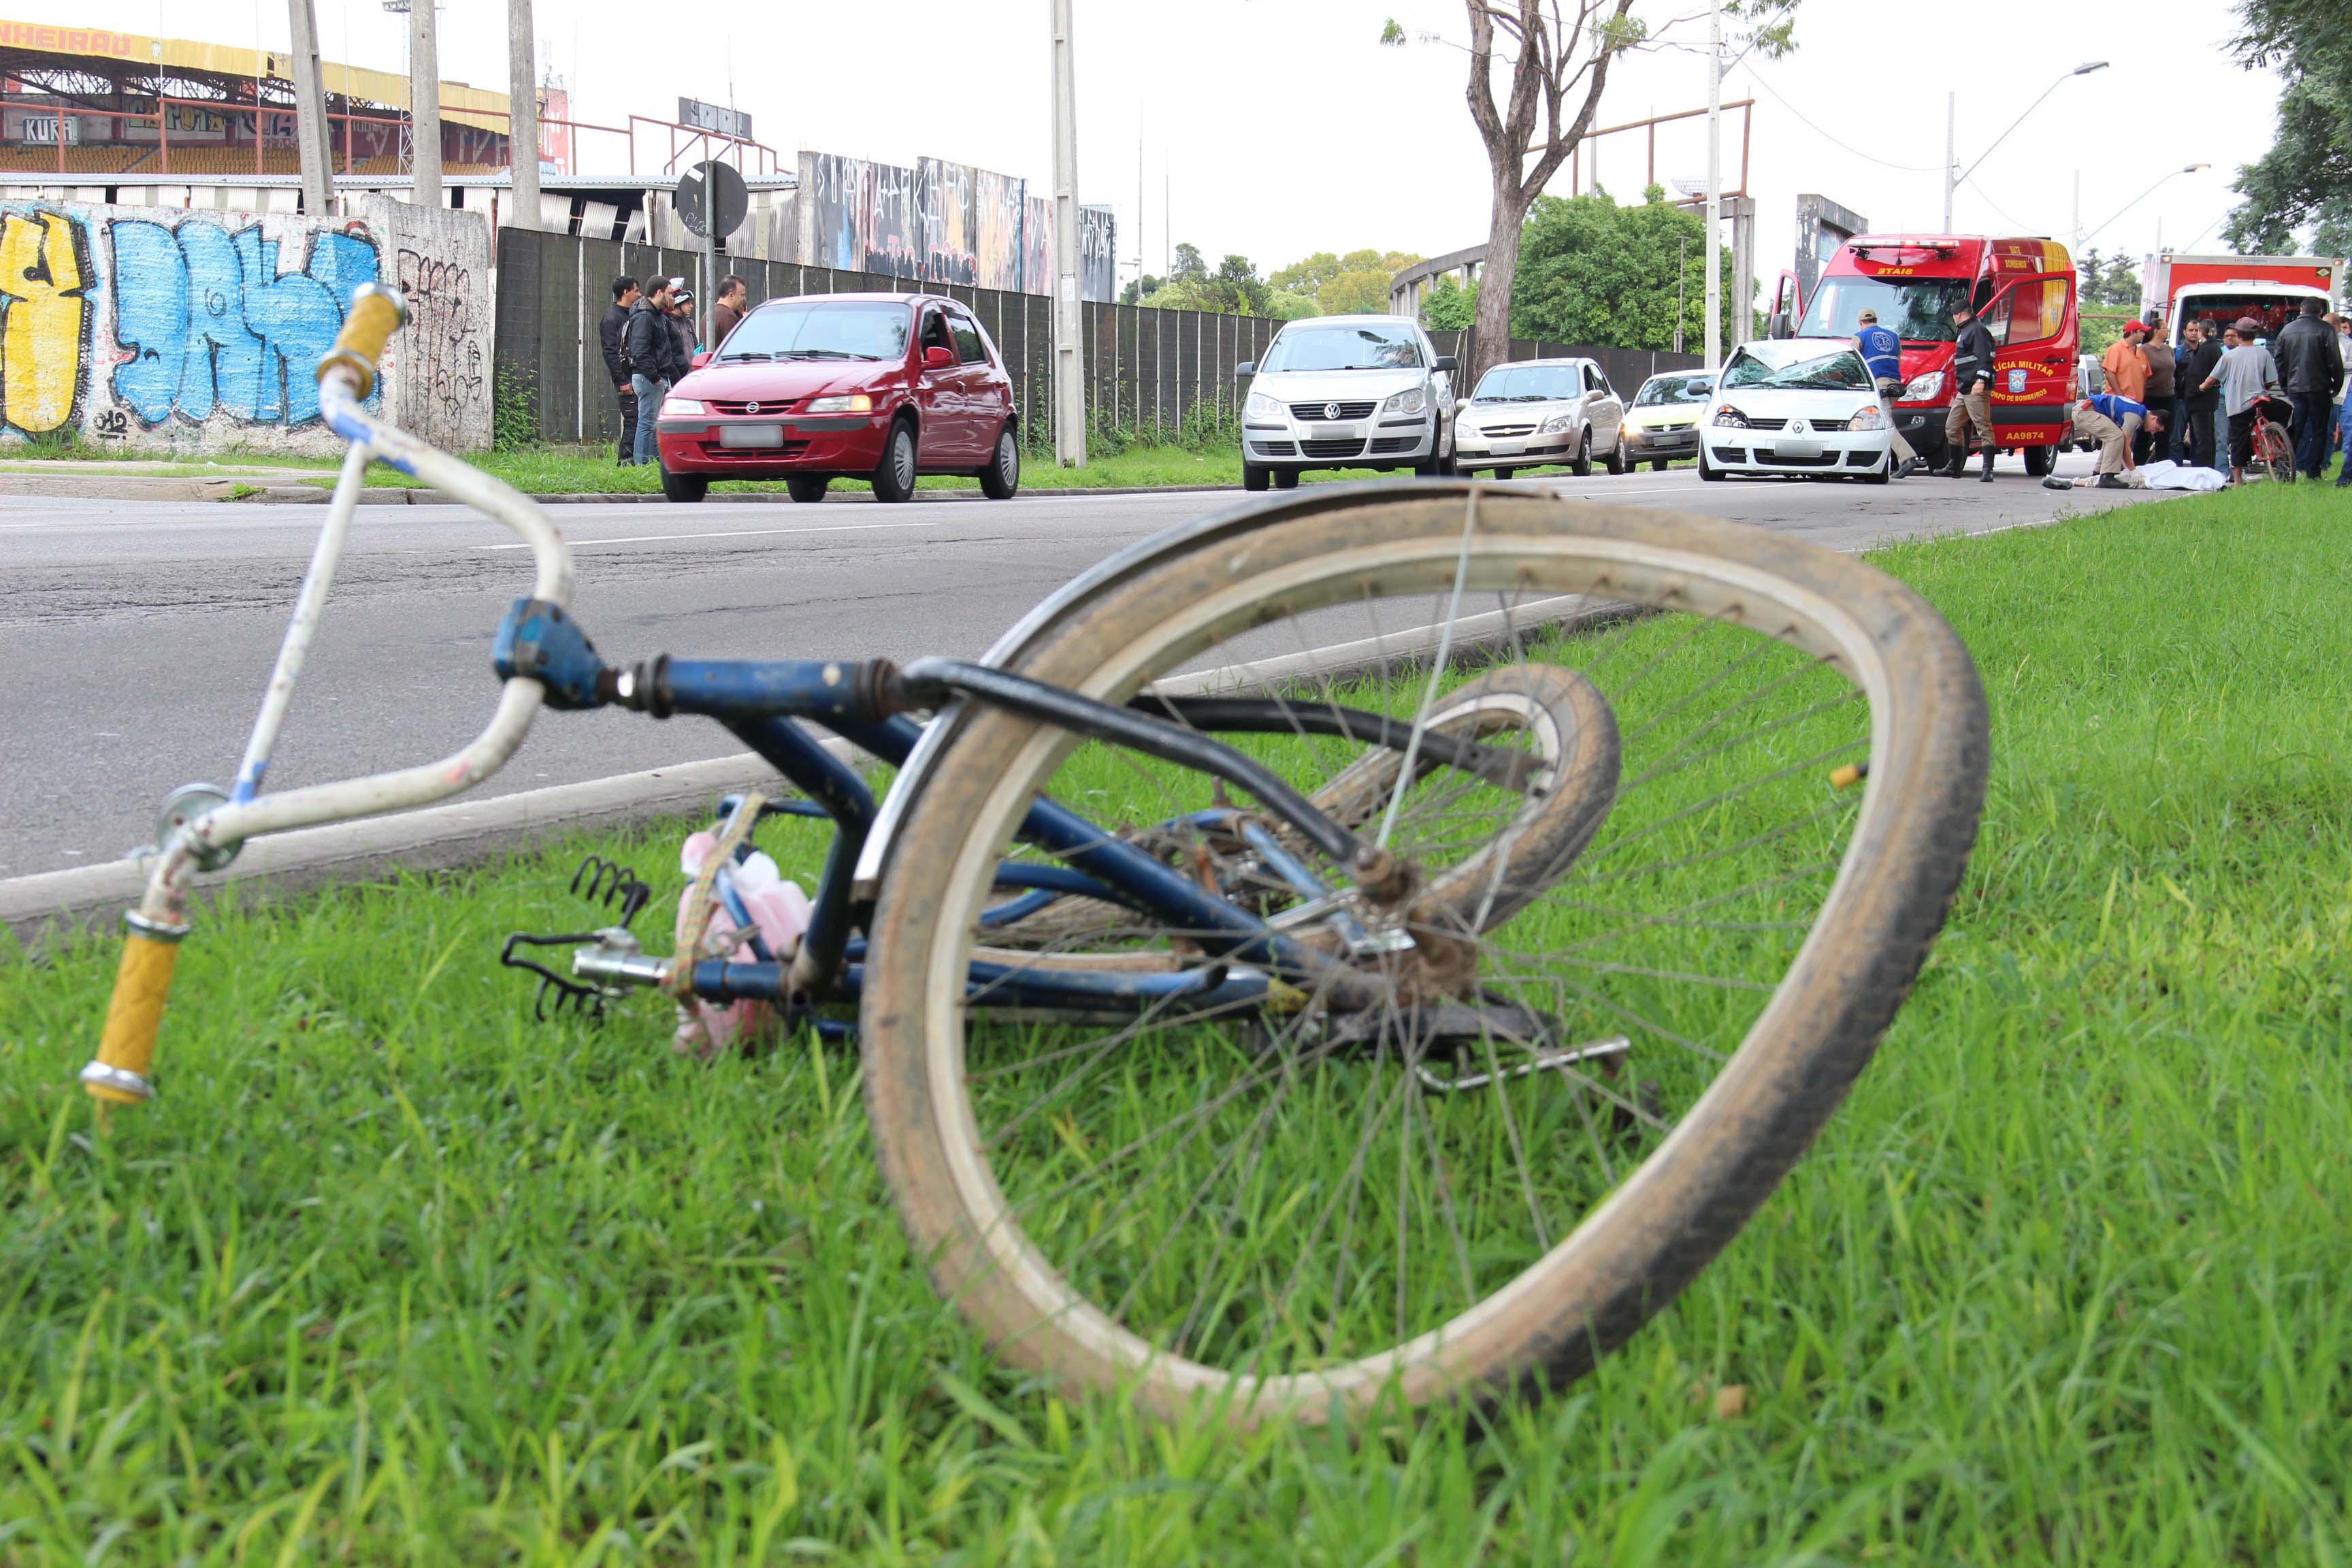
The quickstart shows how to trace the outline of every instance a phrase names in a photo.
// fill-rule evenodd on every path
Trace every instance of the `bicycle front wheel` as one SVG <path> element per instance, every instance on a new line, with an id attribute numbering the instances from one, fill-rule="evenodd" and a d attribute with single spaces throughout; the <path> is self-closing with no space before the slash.
<path id="1" fill-rule="evenodd" d="M 1071 607 L 1016 656 L 1020 672 L 1114 701 L 1168 691 L 1261 691 L 1299 711 L 1378 710 L 1425 732 L 1505 693 L 1560 692 L 1575 737 L 1496 726 L 1536 750 L 1528 773 L 1500 782 L 1324 728 L 1234 740 L 1416 867 L 1423 896 L 1383 910 L 1297 845 L 1282 863 L 1178 832 L 1232 806 L 1205 777 L 984 708 L 963 713 L 895 840 L 876 916 L 862 1007 L 866 1091 L 883 1168 L 932 1281 L 1009 1359 L 1078 1390 L 1122 1391 L 1163 1415 L 1207 1396 L 1232 1423 L 1344 1415 L 1391 1393 L 1411 1404 L 1573 1378 L 1665 1305 L 1737 1232 L 1818 1131 L 1869 1057 L 1916 973 L 1961 875 L 1981 802 L 1988 748 L 1984 697 L 1958 637 L 1916 595 L 1855 561 L 1748 527 L 1465 487 L 1417 486 L 1274 504 L 1256 529 L 1175 550 Z M 1231 1006 L 1150 1005 L 1119 1020 L 984 1007 L 968 986 L 975 952 L 1004 961 L 992 921 L 1029 804 L 1042 795 L 1142 842 L 1279 926 L 1309 932 L 1386 1001 L 1370 1005 L 1283 984 Z M 1177 970 L 1231 974 L 1196 931 L 1125 932 Z M 1546 788 L 1606 751 L 1569 790 L 1580 814 L 1528 849 Z"/>

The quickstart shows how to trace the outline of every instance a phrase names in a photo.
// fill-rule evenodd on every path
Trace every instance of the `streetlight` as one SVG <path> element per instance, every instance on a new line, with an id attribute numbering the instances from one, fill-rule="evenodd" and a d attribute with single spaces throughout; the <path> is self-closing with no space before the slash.
<path id="1" fill-rule="evenodd" d="M 2078 248 L 2115 222 L 2173 178 L 2206 170 L 2212 166 L 2208 163 L 2199 163 L 2168 172 L 2078 242 Z"/>
<path id="2" fill-rule="evenodd" d="M 2109 62 L 2099 60 L 2080 64 L 2056 80 L 1965 170 L 1955 174 L 1954 122 L 1956 109 L 1956 94 L 1948 94 L 1948 130 L 1943 218 L 1944 231 L 1950 232 L 1953 223 L 1952 211 L 1954 194 L 1958 184 L 1965 182 L 1995 149 L 2026 120 L 2053 93 L 2070 78 L 2084 76 L 2107 68 Z"/>

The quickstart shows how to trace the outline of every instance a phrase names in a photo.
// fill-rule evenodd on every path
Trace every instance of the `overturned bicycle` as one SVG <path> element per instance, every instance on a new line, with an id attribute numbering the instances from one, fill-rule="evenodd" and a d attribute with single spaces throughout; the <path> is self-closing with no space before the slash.
<path id="1" fill-rule="evenodd" d="M 1832 1114 L 1899 1007 L 1943 919 L 1972 843 L 1987 766 L 1985 701 L 1964 648 L 1915 595 L 1858 562 L 1750 528 L 1446 480 L 1319 487 L 1181 525 L 1104 563 L 1041 603 L 982 659 L 710 661 L 665 656 L 609 664 L 570 613 L 572 565 L 562 536 L 529 500 L 375 418 L 363 406 L 402 301 L 363 289 L 320 374 L 322 411 L 351 449 L 236 784 L 173 795 L 86 1088 L 110 1107 L 148 1100 L 166 994 L 190 922 L 190 885 L 257 836 L 443 800 L 497 773 L 543 707 L 716 720 L 758 751 L 796 794 L 730 800 L 704 843 L 674 952 L 649 952 L 633 928 L 653 889 L 618 866 L 583 868 L 587 929 L 509 942 L 549 1003 L 617 1013 L 635 993 L 707 1010 L 760 1005 L 785 1026 L 856 1040 L 877 1154 L 921 1266 L 1004 1358 L 1073 1390 L 1115 1393 L 1166 1415 L 1203 1402 L 1226 1422 L 1345 1418 L 1382 1400 L 1475 1399 L 1575 1377 L 1671 1301 L 1742 1226 Z M 537 579 L 496 633 L 499 706 L 483 734 L 450 758 L 383 775 L 268 792 L 262 785 L 371 461 L 387 461 L 496 518 L 531 547 Z M 751 909 L 763 828 L 814 816 L 832 828 L 814 889 L 782 928 Z M 898 770 L 877 802 L 849 749 Z"/>

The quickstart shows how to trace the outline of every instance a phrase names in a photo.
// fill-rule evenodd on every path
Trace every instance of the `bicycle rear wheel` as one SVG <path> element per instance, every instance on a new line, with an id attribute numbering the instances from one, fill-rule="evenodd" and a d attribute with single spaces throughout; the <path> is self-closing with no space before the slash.
<path id="1" fill-rule="evenodd" d="M 1857 562 L 1749 528 L 1465 487 L 1421 487 L 1267 507 L 1259 528 L 1171 552 L 1074 605 L 1017 656 L 1020 671 L 1116 701 L 1145 690 L 1250 689 L 1426 721 L 1475 696 L 1568 679 L 1606 700 L 1614 780 L 1578 795 L 1606 818 L 1522 855 L 1529 796 L 1448 766 L 1408 772 L 1395 749 L 1307 732 L 1238 742 L 1323 800 L 1359 800 L 1363 830 L 1424 869 L 1422 900 L 1386 910 L 1359 897 L 1334 912 L 1289 886 L 1254 905 L 1277 924 L 1334 921 L 1328 947 L 1389 1000 L 1345 1010 L 1326 993 L 1274 985 L 1264 1007 L 1146 1009 L 1114 1025 L 993 1013 L 967 1003 L 968 963 L 989 942 L 1001 861 L 1037 858 L 1016 836 L 1029 802 L 1045 794 L 1124 834 L 1221 808 L 1202 777 L 984 709 L 962 712 L 895 841 L 877 907 L 862 1009 L 866 1090 L 883 1168 L 932 1281 L 1010 1359 L 1078 1390 L 1124 1391 L 1163 1415 L 1208 1396 L 1232 1423 L 1342 1415 L 1394 1391 L 1412 1404 L 1575 1377 L 1668 1302 L 1744 1224 L 1831 1114 L 1906 994 L 1961 875 L 1981 799 L 1988 746 L 1983 697 L 1963 647 L 1923 601 Z M 1129 924 L 1117 939 L 1180 970 L 1215 969 L 1202 934 Z M 1469 863 L 1514 886 L 1508 897 L 1427 900 Z M 1237 902 L 1251 897 L 1213 845 L 1192 862 Z"/>

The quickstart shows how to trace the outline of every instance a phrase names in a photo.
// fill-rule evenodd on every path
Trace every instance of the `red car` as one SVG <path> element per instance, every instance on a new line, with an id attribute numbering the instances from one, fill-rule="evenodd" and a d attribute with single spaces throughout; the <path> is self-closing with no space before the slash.
<path id="1" fill-rule="evenodd" d="M 715 354 L 697 354 L 694 369 L 670 390 L 659 410 L 656 430 L 664 493 L 671 501 L 701 501 L 712 479 L 785 479 L 795 501 L 818 502 L 835 477 L 867 479 L 880 501 L 905 501 L 921 474 L 975 474 L 991 500 L 1011 499 L 1020 476 L 1019 431 L 1012 383 L 992 342 L 969 310 L 952 299 L 928 295 L 833 294 L 781 299 L 758 307 L 740 322 Z"/>

